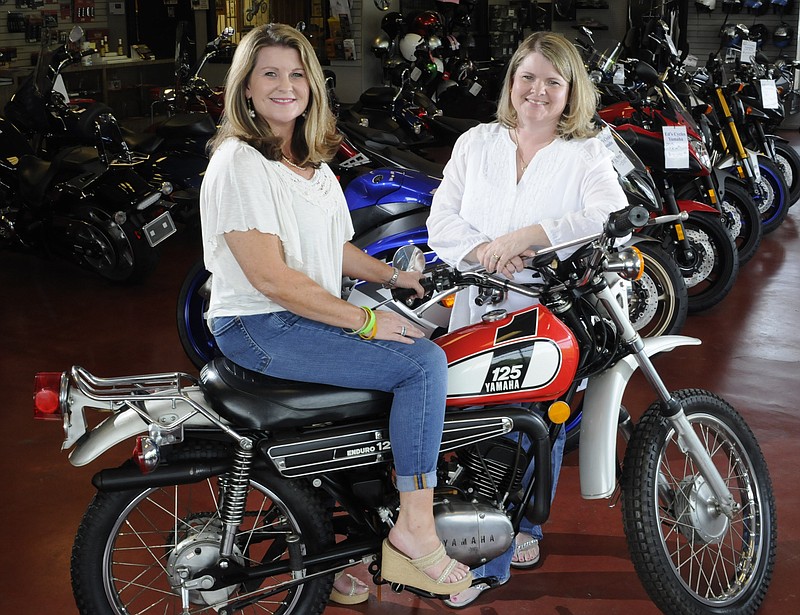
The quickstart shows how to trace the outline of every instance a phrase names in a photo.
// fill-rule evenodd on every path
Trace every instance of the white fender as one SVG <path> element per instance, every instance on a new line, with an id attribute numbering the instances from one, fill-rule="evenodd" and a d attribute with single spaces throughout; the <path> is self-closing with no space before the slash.
<path id="1" fill-rule="evenodd" d="M 622 398 L 630 378 L 639 366 L 633 355 L 628 355 L 611 368 L 599 375 L 590 379 L 584 398 L 580 429 L 579 462 L 581 494 L 584 499 L 598 499 L 611 497 L 616 487 L 618 411 L 622 403 Z M 679 346 L 702 344 L 700 339 L 685 336 L 669 335 L 643 339 L 645 354 L 649 357 L 661 352 L 670 351 Z"/>
<path id="2" fill-rule="evenodd" d="M 81 437 L 69 455 L 69 462 L 76 467 L 83 466 L 93 461 L 106 451 L 132 437 L 148 433 L 148 424 L 135 411 L 128 409 L 114 414 L 102 422 L 96 427 Z M 213 427 L 213 423 L 185 403 L 174 404 L 171 400 L 155 400 L 147 401 L 142 397 L 148 413 L 155 423 L 168 430 L 171 426 L 206 427 Z M 196 402 L 206 407 L 203 395 L 197 388 L 183 391 Z M 83 409 L 79 408 L 79 413 L 73 410 L 73 419 L 83 419 Z M 227 424 L 225 420 L 209 410 L 214 417 L 221 422 Z M 185 418 L 194 411 L 193 417 Z"/>
<path id="3" fill-rule="evenodd" d="M 760 181 L 760 168 L 758 164 L 758 158 L 759 154 L 757 151 L 746 148 L 747 153 L 752 162 L 753 169 L 756 176 L 756 180 Z M 726 169 L 733 167 L 735 163 L 734 157 L 731 155 L 724 158 L 714 165 L 715 168 Z"/>

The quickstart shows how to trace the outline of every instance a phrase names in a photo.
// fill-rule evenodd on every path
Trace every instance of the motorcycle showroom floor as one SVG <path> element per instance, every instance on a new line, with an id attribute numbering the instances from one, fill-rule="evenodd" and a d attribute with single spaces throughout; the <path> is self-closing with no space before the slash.
<path id="1" fill-rule="evenodd" d="M 139 287 L 114 286 L 59 261 L 4 251 L 0 268 L 0 389 L 2 396 L 0 463 L 5 477 L 0 515 L 3 547 L 0 551 L 0 615 L 76 614 L 69 581 L 69 560 L 73 536 L 93 492 L 89 479 L 98 469 L 120 463 L 131 449 L 123 444 L 86 468 L 72 468 L 59 448 L 63 434 L 59 423 L 33 421 L 31 396 L 34 373 L 38 371 L 62 371 L 77 363 L 100 376 L 194 370 L 180 348 L 175 325 L 175 303 L 181 279 L 199 254 L 197 234 L 184 231 L 163 243 L 162 259 L 154 275 Z M 772 583 L 760 613 L 770 615 L 797 612 L 800 571 L 800 493 L 796 471 L 800 464 L 800 413 L 798 409 L 800 358 L 800 204 L 779 229 L 765 238 L 755 258 L 743 269 L 731 294 L 717 307 L 689 318 L 683 333 L 701 338 L 702 346 L 680 348 L 655 360 L 670 388 L 699 387 L 711 389 L 729 400 L 745 417 L 760 442 L 770 468 L 778 514 L 778 553 Z M 536 614 L 581 615 L 652 614 L 657 612 L 637 579 L 627 554 L 619 507 L 609 507 L 609 501 L 582 501 L 578 486 L 578 452 L 567 454 L 543 547 L 543 565 L 535 570 L 515 571 L 509 584 L 489 592 L 462 611 L 465 615 Z M 353 611 L 367 614 L 434 613 L 450 612 L 441 602 L 393 593 L 385 585 L 380 593 L 373 587 L 368 603 L 350 608 L 330 606 L 325 615 L 340 615 Z M 636 418 L 655 397 L 641 380 L 635 380 L 623 402 Z M 355 574 L 368 578 L 362 567 Z M 800 134 L 786 134 L 800 141 Z"/>

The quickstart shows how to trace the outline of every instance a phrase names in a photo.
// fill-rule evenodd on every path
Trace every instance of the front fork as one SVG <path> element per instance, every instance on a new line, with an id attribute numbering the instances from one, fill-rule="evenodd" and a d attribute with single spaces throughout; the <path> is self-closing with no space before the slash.
<path id="1" fill-rule="evenodd" d="M 686 236 L 683 224 L 680 220 L 676 220 L 673 227 L 678 244 L 681 257 L 680 261 L 684 263 L 693 263 L 696 255 L 693 248 L 689 240 Z M 680 213 L 680 209 L 675 194 L 674 188 L 669 180 L 665 179 L 663 193 L 666 213 L 676 215 Z"/>
<path id="2" fill-rule="evenodd" d="M 700 473 L 710 487 L 723 514 L 730 518 L 736 513 L 738 507 L 735 503 L 733 497 L 708 453 L 686 417 L 680 402 L 671 395 L 644 349 L 644 342 L 632 325 L 624 312 L 615 299 L 610 289 L 605 284 L 597 295 L 607 312 L 620 330 L 624 342 L 631 350 L 644 376 L 655 390 L 659 398 L 662 415 L 668 420 L 678 435 L 678 443 L 682 451 L 690 457 L 698 467 Z"/>

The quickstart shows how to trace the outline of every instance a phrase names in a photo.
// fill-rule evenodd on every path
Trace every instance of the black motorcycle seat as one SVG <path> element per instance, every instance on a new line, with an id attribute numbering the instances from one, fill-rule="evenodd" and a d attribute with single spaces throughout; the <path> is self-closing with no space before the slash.
<path id="1" fill-rule="evenodd" d="M 76 112 L 78 119 L 76 127 L 78 134 L 88 141 L 96 138 L 96 123 L 102 115 L 106 114 L 113 115 L 113 111 L 109 106 L 102 103 L 94 103 Z"/>
<path id="2" fill-rule="evenodd" d="M 47 161 L 32 155 L 24 155 L 20 158 L 17 168 L 20 193 L 24 201 L 33 204 L 38 204 L 44 199 L 47 189 L 61 169 L 65 167 L 89 170 L 92 164 L 101 165 L 96 148 L 87 146 L 77 146 L 62 149 L 53 157 L 52 161 Z"/>
<path id="3" fill-rule="evenodd" d="M 153 154 L 164 141 L 164 138 L 154 133 L 136 133 L 123 128 L 122 132 L 124 140 L 130 150 L 142 154 Z"/>
<path id="4" fill-rule="evenodd" d="M 377 109 L 381 109 L 391 105 L 397 94 L 397 89 L 390 86 L 376 86 L 367 89 L 360 95 L 359 100 L 362 105 L 368 108 Z"/>
<path id="5" fill-rule="evenodd" d="M 216 131 L 216 126 L 211 116 L 206 113 L 181 113 L 167 119 L 156 128 L 156 133 L 165 138 L 188 137 L 203 137 L 210 138 Z"/>
<path id="6" fill-rule="evenodd" d="M 237 425 L 257 430 L 276 431 L 322 423 L 350 421 L 388 414 L 392 400 L 392 393 L 370 390 L 350 389 L 327 385 L 286 380 L 272 377 L 243 368 L 224 357 L 218 357 L 205 366 L 201 372 L 201 386 L 207 400 L 219 415 Z"/>

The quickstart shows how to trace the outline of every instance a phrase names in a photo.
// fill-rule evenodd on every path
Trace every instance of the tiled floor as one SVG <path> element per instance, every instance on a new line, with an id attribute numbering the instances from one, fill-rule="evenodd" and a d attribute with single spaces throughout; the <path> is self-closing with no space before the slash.
<path id="1" fill-rule="evenodd" d="M 175 299 L 182 276 L 197 255 L 196 241 L 185 235 L 168 240 L 157 273 L 139 288 L 114 287 L 61 263 L 18 254 L 0 253 L 0 386 L 3 427 L 0 431 L 0 462 L 5 480 L 0 511 L 0 526 L 4 531 L 0 553 L 0 615 L 76 614 L 69 581 L 69 558 L 73 535 L 93 491 L 89 477 L 100 468 L 120 462 L 129 451 L 120 449 L 88 467 L 73 469 L 59 450 L 62 435 L 59 423 L 33 422 L 31 407 L 32 378 L 36 371 L 59 371 L 77 363 L 102 376 L 193 369 L 180 348 L 175 327 Z M 769 464 L 777 501 L 779 532 L 778 555 L 772 585 L 760 612 L 769 615 L 798 612 L 800 567 L 800 498 L 796 468 L 800 467 L 800 384 L 800 205 L 778 230 L 765 238 L 757 256 L 742 271 L 732 294 L 718 308 L 690 317 L 684 333 L 702 338 L 703 346 L 679 349 L 657 359 L 671 388 L 694 386 L 712 389 L 731 401 L 744 415 L 757 436 Z M 629 564 L 618 508 L 608 508 L 607 503 L 580 500 L 577 482 L 577 454 L 568 455 L 543 546 L 544 565 L 536 571 L 515 571 L 511 583 L 493 591 L 462 612 L 468 615 L 526 614 L 600 615 L 656 613 Z M 440 602 L 393 594 L 384 587 L 380 601 L 375 590 L 368 603 L 351 609 L 330 606 L 325 613 L 340 615 L 346 612 L 384 614 L 449 612 Z M 654 397 L 639 380 L 624 403 L 637 416 Z"/>

